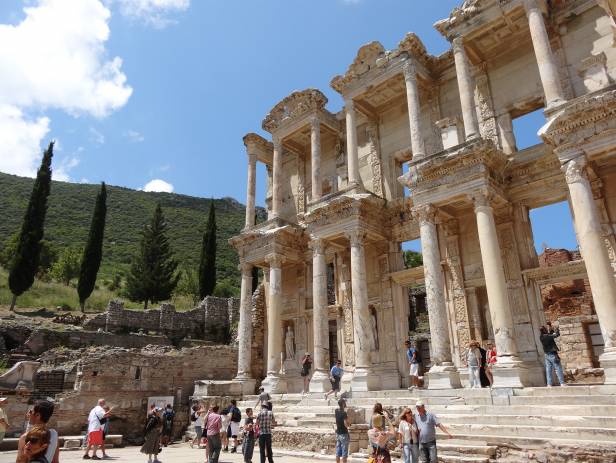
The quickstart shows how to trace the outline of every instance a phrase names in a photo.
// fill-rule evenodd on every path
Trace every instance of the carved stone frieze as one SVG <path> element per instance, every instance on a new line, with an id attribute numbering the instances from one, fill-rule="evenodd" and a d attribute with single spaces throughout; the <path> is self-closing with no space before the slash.
<path id="1" fill-rule="evenodd" d="M 293 92 L 273 107 L 263 121 L 262 128 L 270 133 L 276 130 L 280 125 L 289 120 L 297 119 L 309 113 L 324 109 L 328 100 L 324 94 L 318 89 L 308 89 L 306 90 Z"/>
<path id="2" fill-rule="evenodd" d="M 383 179 L 381 161 L 380 148 L 378 132 L 378 126 L 375 124 L 369 124 L 366 129 L 366 132 L 369 142 L 370 149 L 369 160 L 371 166 L 372 176 L 372 191 L 378 196 L 383 197 Z"/>

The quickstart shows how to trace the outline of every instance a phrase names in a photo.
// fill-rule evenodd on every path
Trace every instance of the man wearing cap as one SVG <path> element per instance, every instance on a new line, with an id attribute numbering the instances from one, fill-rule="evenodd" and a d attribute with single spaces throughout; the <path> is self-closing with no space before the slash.
<path id="1" fill-rule="evenodd" d="M 453 437 L 448 430 L 438 419 L 435 415 L 426 411 L 424 403 L 420 400 L 416 404 L 417 413 L 415 415 L 415 419 L 419 432 L 419 445 L 420 461 L 423 463 L 437 463 L 436 430 L 435 428 L 437 427 L 447 434 L 449 438 Z"/>
<path id="2" fill-rule="evenodd" d="M 4 438 L 7 428 L 8 430 L 9 424 L 8 419 L 6 414 L 4 410 L 3 411 L 3 406 L 7 404 L 8 400 L 8 399 L 4 397 L 0 397 L 0 444 L 1 444 Z"/>

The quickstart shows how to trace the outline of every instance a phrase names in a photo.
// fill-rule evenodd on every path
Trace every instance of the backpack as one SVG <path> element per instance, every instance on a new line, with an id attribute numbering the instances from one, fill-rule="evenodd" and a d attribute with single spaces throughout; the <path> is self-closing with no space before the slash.
<path id="1" fill-rule="evenodd" d="M 241 420 L 241 414 L 240 410 L 236 407 L 233 407 L 231 413 L 231 421 L 234 422 L 240 422 Z"/>
<path id="2" fill-rule="evenodd" d="M 193 413 L 192 411 L 190 419 L 191 419 L 192 423 L 193 422 L 197 421 L 197 417 L 194 411 Z"/>

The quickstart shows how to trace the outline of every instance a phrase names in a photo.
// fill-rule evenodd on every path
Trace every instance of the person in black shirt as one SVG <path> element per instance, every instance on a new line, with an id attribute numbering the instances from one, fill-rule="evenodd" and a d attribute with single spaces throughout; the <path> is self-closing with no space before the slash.
<path id="1" fill-rule="evenodd" d="M 247 416 L 244 422 L 243 430 L 244 432 L 244 437 L 242 445 L 242 452 L 244 459 L 244 463 L 252 463 L 252 458 L 254 450 L 255 440 L 254 421 L 252 408 L 246 408 L 246 414 Z"/>
<path id="2" fill-rule="evenodd" d="M 235 453 L 237 450 L 237 446 L 238 442 L 237 437 L 239 432 L 241 419 L 241 412 L 237 406 L 236 400 L 231 400 L 228 408 L 230 417 L 229 429 L 228 430 L 228 435 L 233 439 L 231 453 Z"/>
<path id="3" fill-rule="evenodd" d="M 312 360 L 310 354 L 311 353 L 306 352 L 302 360 L 302 364 L 301 375 L 303 378 L 303 389 L 302 394 L 306 394 L 309 389 L 310 373 L 312 364 Z"/>
<path id="4" fill-rule="evenodd" d="M 558 348 L 556 344 L 555 339 L 561 335 L 558 328 L 554 329 L 548 320 L 547 325 L 540 328 L 540 340 L 542 344 L 545 356 L 544 357 L 547 385 L 548 387 L 552 387 L 553 381 L 553 371 L 555 370 L 561 386 L 567 386 L 565 380 L 560 358 L 558 354 Z"/>
<path id="5" fill-rule="evenodd" d="M 345 409 L 346 407 L 346 402 L 343 398 L 338 401 L 339 408 L 335 411 L 336 431 L 336 463 L 346 463 L 347 461 L 350 438 L 348 428 L 350 425 L 348 415 Z"/>

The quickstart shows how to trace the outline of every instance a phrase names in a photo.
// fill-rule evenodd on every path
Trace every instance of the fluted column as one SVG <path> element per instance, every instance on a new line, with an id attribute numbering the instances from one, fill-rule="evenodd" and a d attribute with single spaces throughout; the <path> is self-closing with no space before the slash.
<path id="1" fill-rule="evenodd" d="M 356 124 L 356 117 L 353 99 L 349 99 L 345 101 L 346 124 L 347 146 L 347 160 L 348 178 L 349 184 L 353 184 L 360 185 L 359 165 Z"/>
<path id="2" fill-rule="evenodd" d="M 364 246 L 366 237 L 365 233 L 359 230 L 354 230 L 347 233 L 347 237 L 350 242 L 352 301 L 353 311 L 354 346 L 355 354 L 355 370 L 351 385 L 352 389 L 358 391 L 374 390 L 378 385 L 378 380 L 371 372 L 371 351 L 374 350 L 376 341 L 373 335 L 370 310 L 368 304 L 368 295 L 366 275 L 365 252 Z"/>
<path id="3" fill-rule="evenodd" d="M 605 344 L 604 352 L 599 359 L 601 365 L 604 369 L 606 384 L 616 384 L 616 283 L 605 243 L 598 209 L 594 200 L 591 186 L 586 172 L 586 159 L 581 156 L 570 160 L 563 165 L 566 181 L 568 185 L 575 226 L 581 253 L 585 263 L 596 313 L 598 317 Z"/>
<path id="4" fill-rule="evenodd" d="M 479 136 L 479 129 L 474 97 L 475 86 L 470 64 L 464 48 L 463 39 L 457 36 L 452 43 L 458 83 L 466 140 Z"/>
<path id="5" fill-rule="evenodd" d="M 242 261 L 239 266 L 241 273 L 241 284 L 240 307 L 238 330 L 238 371 L 236 379 L 243 379 L 252 378 L 251 365 L 252 329 L 252 272 L 253 266 Z"/>
<path id="6" fill-rule="evenodd" d="M 413 216 L 419 221 L 427 304 L 428 308 L 431 339 L 431 358 L 432 366 L 428 374 L 430 389 L 444 389 L 460 386 L 459 379 L 451 357 L 451 345 L 449 332 L 448 319 L 445 296 L 445 281 L 441 261 L 436 222 L 436 208 L 429 204 L 416 207 L 413 211 Z"/>
<path id="7" fill-rule="evenodd" d="M 403 71 L 405 82 L 406 90 L 409 121 L 411 137 L 411 145 L 413 158 L 417 159 L 425 156 L 425 146 L 423 137 L 421 133 L 420 116 L 420 105 L 416 71 L 416 64 L 412 59 L 408 59 L 403 66 Z"/>
<path id="8" fill-rule="evenodd" d="M 273 153 L 272 194 L 272 217 L 276 218 L 280 217 L 282 202 L 282 148 L 282 141 L 277 137 L 273 137 Z"/>
<path id="9" fill-rule="evenodd" d="M 248 152 L 248 164 L 247 187 L 246 212 L 245 223 L 245 229 L 249 229 L 255 225 L 255 205 L 256 183 L 256 154 Z"/>
<path id="10" fill-rule="evenodd" d="M 281 393 L 286 392 L 286 382 L 280 377 L 279 372 L 281 368 L 282 339 L 283 329 L 281 317 L 282 309 L 282 257 L 278 255 L 269 255 L 266 259 L 269 265 L 269 293 L 267 309 L 267 375 L 262 383 L 267 392 Z"/>
<path id="11" fill-rule="evenodd" d="M 321 198 L 322 194 L 321 160 L 321 147 L 320 124 L 318 117 L 316 116 L 310 119 L 311 131 L 311 162 L 312 196 L 312 201 L 316 201 Z"/>
<path id="12" fill-rule="evenodd" d="M 329 340 L 328 321 L 327 286 L 327 273 L 325 251 L 325 242 L 321 239 L 315 239 L 310 243 L 313 253 L 313 325 L 314 351 L 314 373 L 311 379 L 309 388 L 310 392 L 326 392 L 330 390 L 329 375 Z"/>
<path id="13" fill-rule="evenodd" d="M 508 290 L 493 211 L 490 201 L 490 195 L 486 192 L 481 191 L 473 194 L 474 207 L 477 223 L 478 234 L 485 281 L 498 358 L 497 364 L 494 368 L 494 387 L 523 387 L 525 379 L 524 374 L 521 370 L 516 342 L 513 315 L 508 296 Z"/>
<path id="14" fill-rule="evenodd" d="M 524 0 L 524 5 L 528 19 L 530 32 L 533 45 L 546 100 L 546 105 L 548 108 L 560 104 L 565 100 L 562 89 L 558 72 L 556 61 L 552 52 L 542 12 L 538 2 L 544 0 Z"/>

